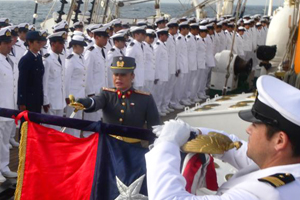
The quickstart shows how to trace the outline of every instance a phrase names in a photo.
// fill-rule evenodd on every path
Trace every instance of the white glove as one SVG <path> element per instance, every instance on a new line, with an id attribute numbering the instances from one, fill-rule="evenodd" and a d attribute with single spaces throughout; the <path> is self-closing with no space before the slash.
<path id="1" fill-rule="evenodd" d="M 166 124 L 162 126 L 155 126 L 153 130 L 153 134 L 154 132 L 158 138 L 155 142 L 154 146 L 155 145 L 163 141 L 165 141 L 172 142 L 180 147 L 185 144 L 188 140 L 190 136 L 191 128 L 189 125 L 181 120 L 171 120 L 164 123 Z"/>

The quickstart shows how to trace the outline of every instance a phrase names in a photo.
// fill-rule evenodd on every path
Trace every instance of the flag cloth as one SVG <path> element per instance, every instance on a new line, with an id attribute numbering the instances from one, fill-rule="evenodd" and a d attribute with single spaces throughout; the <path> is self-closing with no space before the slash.
<path id="1" fill-rule="evenodd" d="M 146 176 L 146 168 L 144 155 L 148 150 L 136 145 L 128 144 L 111 137 L 106 134 L 100 134 L 96 133 L 87 138 L 76 138 L 71 135 L 54 130 L 29 121 L 25 114 L 26 121 L 22 127 L 22 135 L 19 153 L 20 160 L 18 172 L 18 179 L 15 197 L 16 200 L 35 200 L 39 199 L 48 200 L 105 200 L 133 198 L 142 200 L 147 199 Z"/>
<path id="2" fill-rule="evenodd" d="M 217 177 L 214 164 L 214 160 L 212 156 L 208 154 L 189 153 L 185 156 L 182 169 L 182 175 L 185 177 L 186 181 L 186 190 L 192 194 L 196 194 L 197 190 L 198 189 L 202 188 L 206 188 L 213 191 L 217 191 L 218 188 Z"/>

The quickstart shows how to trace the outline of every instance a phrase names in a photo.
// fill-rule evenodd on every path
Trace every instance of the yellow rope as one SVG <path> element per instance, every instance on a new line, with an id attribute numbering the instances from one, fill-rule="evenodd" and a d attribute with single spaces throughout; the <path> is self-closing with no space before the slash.
<path id="1" fill-rule="evenodd" d="M 19 149 L 19 160 L 18 173 L 17 184 L 15 192 L 15 200 L 19 200 L 21 199 L 21 195 L 23 183 L 24 174 L 25 162 L 26 153 L 27 139 L 28 123 L 27 121 L 23 123 L 21 130 L 21 137 Z"/>

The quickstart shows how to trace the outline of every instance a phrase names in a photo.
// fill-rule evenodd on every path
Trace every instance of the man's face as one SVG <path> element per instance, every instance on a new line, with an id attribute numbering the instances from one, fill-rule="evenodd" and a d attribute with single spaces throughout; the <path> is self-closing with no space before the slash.
<path id="1" fill-rule="evenodd" d="M 119 31 L 120 30 L 122 30 L 122 26 L 117 25 L 116 27 L 115 25 L 113 30 L 115 33 Z"/>
<path id="2" fill-rule="evenodd" d="M 54 53 L 59 54 L 63 52 L 65 42 L 63 41 L 55 41 L 57 42 L 53 42 L 51 47 L 53 52 L 56 52 Z"/>
<path id="3" fill-rule="evenodd" d="M 14 36 L 10 37 L 12 38 L 12 45 L 16 44 L 18 37 L 19 36 Z"/>
<path id="4" fill-rule="evenodd" d="M 246 131 L 249 135 L 248 139 L 248 143 L 247 156 L 252 159 L 255 163 L 259 165 L 264 162 L 267 158 L 272 157 L 274 146 L 272 142 L 272 138 L 268 141 L 267 134 L 267 127 L 265 124 L 261 123 L 252 123 L 246 130 Z"/>
<path id="5" fill-rule="evenodd" d="M 2 41 L 0 44 L 0 53 L 6 56 L 7 55 L 10 53 L 12 46 L 12 42 L 10 41 Z"/>
<path id="6" fill-rule="evenodd" d="M 134 39 L 135 39 L 140 42 L 144 41 L 146 37 L 146 34 L 142 33 L 135 33 L 134 35 Z"/>
<path id="7" fill-rule="evenodd" d="M 160 30 L 161 29 L 166 27 L 166 23 L 165 22 L 161 22 L 157 24 L 157 26 Z"/>
<path id="8" fill-rule="evenodd" d="M 207 36 L 207 32 L 203 31 L 199 31 L 201 32 L 199 34 L 201 38 L 206 38 Z"/>
<path id="9" fill-rule="evenodd" d="M 119 40 L 120 41 L 115 41 L 115 46 L 120 49 L 123 49 L 125 46 L 125 41 Z"/>
<path id="10" fill-rule="evenodd" d="M 242 35 L 240 36 L 244 35 L 244 31 L 238 31 L 239 35 Z"/>
<path id="11" fill-rule="evenodd" d="M 168 38 L 168 34 L 164 34 L 160 35 L 160 38 L 159 38 L 162 42 L 166 42 Z"/>
<path id="12" fill-rule="evenodd" d="M 94 36 L 96 44 L 98 45 L 96 46 L 102 47 L 106 46 L 108 39 L 108 37 L 104 36 Z"/>
<path id="13" fill-rule="evenodd" d="M 119 90 L 125 90 L 129 89 L 132 85 L 132 81 L 133 81 L 135 75 L 132 73 L 125 73 L 127 74 L 119 73 L 114 73 L 113 76 L 113 82 L 115 87 Z"/>

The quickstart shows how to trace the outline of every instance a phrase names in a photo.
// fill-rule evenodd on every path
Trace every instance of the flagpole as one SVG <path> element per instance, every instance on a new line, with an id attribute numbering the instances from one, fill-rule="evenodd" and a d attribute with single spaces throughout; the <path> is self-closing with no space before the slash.
<path id="1" fill-rule="evenodd" d="M 65 127 L 82 130 L 83 131 L 87 131 L 96 132 L 100 129 L 101 134 L 111 134 L 119 136 L 127 137 L 149 141 L 153 141 L 156 137 L 151 130 L 133 127 L 117 125 L 109 124 L 101 122 L 102 121 L 96 122 L 78 119 L 74 119 L 56 116 L 47 115 L 33 112 L 28 112 L 28 117 L 32 122 L 44 124 L 48 124 L 58 126 Z M 22 111 L 3 108 L 0 107 L 0 117 L 10 118 L 14 118 L 18 116 Z"/>

